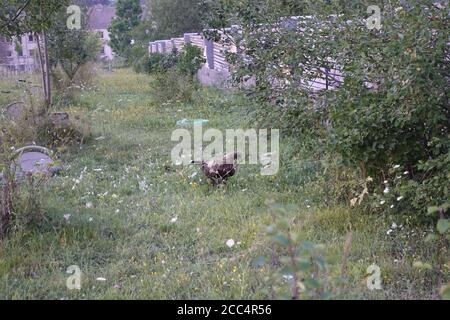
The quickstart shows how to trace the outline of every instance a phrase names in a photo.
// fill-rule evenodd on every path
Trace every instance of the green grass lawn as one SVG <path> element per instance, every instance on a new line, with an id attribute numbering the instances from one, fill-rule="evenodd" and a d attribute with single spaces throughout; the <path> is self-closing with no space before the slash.
<path id="1" fill-rule="evenodd" d="M 211 120 L 207 126 L 221 129 L 245 127 L 243 112 L 247 107 L 239 96 L 211 89 L 201 89 L 193 103 L 179 101 L 159 103 L 154 99 L 149 76 L 135 74 L 128 70 L 119 70 L 112 73 L 100 73 L 93 88 L 81 92 L 74 103 L 66 109 L 71 115 L 81 115 L 93 135 L 83 146 L 71 148 L 60 154 L 66 170 L 44 186 L 42 206 L 46 219 L 38 224 L 18 228 L 0 243 L 0 299 L 255 299 L 272 297 L 271 282 L 282 289 L 287 287 L 284 277 L 269 277 L 273 272 L 269 266 L 254 266 L 253 260 L 262 255 L 271 255 L 271 242 L 265 231 L 272 219 L 266 203 L 269 198 L 285 205 L 297 205 L 288 214 L 289 228 L 301 238 L 325 245 L 324 255 L 331 260 L 328 271 L 330 276 L 338 274 L 342 260 L 344 244 L 349 231 L 354 231 L 347 264 L 347 280 L 340 290 L 333 291 L 335 298 L 388 298 L 393 299 L 436 298 L 436 278 L 431 271 L 412 268 L 413 261 L 432 259 L 433 247 L 424 243 L 424 230 L 406 226 L 387 235 L 391 223 L 403 224 L 398 218 L 367 213 L 362 210 L 323 201 L 327 183 L 322 179 L 326 165 L 306 165 L 302 154 L 293 154 L 290 147 L 299 141 L 281 136 L 281 169 L 277 176 L 260 176 L 258 166 L 242 166 L 228 184 L 215 188 L 207 183 L 196 165 L 175 167 L 175 171 L 166 171 L 165 166 L 170 164 L 170 152 L 175 143 L 170 140 L 172 131 L 177 128 L 176 121 L 185 118 L 203 118 Z M 381 267 L 382 290 L 369 291 L 366 285 L 366 268 L 374 263 Z M 78 265 L 83 273 L 81 290 L 66 289 L 67 267 Z M 225 243 L 232 238 L 236 244 L 230 249 Z"/>

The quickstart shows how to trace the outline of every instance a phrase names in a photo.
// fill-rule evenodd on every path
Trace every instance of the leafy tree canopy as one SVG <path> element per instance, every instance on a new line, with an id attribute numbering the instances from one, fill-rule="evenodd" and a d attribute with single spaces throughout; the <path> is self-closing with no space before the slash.
<path id="1" fill-rule="evenodd" d="M 130 45 L 132 45 L 132 31 L 140 24 L 142 12 L 139 0 L 118 0 L 116 4 L 116 17 L 113 21 L 109 30 L 111 39 L 110 42 L 111 46 L 115 53 L 122 57 L 127 58 L 129 54 Z"/>

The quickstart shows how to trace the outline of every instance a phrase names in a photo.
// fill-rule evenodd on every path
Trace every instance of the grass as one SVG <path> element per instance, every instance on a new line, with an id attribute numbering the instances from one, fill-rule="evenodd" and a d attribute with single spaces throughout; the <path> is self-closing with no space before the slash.
<path id="1" fill-rule="evenodd" d="M 269 276 L 272 271 L 266 267 L 256 267 L 251 263 L 256 257 L 269 254 L 270 244 L 264 228 L 272 222 L 265 200 L 271 199 L 284 204 L 295 204 L 297 208 L 289 212 L 290 229 L 301 238 L 324 244 L 327 256 L 335 258 L 336 264 L 330 266 L 331 273 L 336 273 L 341 262 L 345 240 L 349 231 L 354 231 L 348 261 L 348 280 L 334 298 L 381 299 L 437 298 L 435 276 L 430 272 L 412 268 L 413 261 L 433 259 L 433 249 L 423 242 L 423 230 L 407 226 L 390 234 L 385 234 L 392 222 L 403 223 L 386 215 L 371 215 L 359 209 L 333 203 L 325 204 L 323 200 L 329 189 L 322 166 L 304 166 L 302 153 L 282 159 L 280 174 L 268 177 L 259 175 L 259 167 L 241 166 L 237 175 L 226 185 L 215 188 L 206 183 L 197 166 L 174 167 L 175 171 L 166 171 L 165 166 L 170 165 L 170 151 L 174 145 L 170 138 L 178 120 L 185 118 L 203 118 L 211 120 L 208 126 L 221 129 L 246 127 L 242 111 L 249 106 L 239 96 L 211 89 L 200 89 L 191 105 L 178 101 L 159 103 L 152 94 L 152 83 L 148 76 L 134 74 L 128 70 L 119 70 L 112 73 L 102 73 L 91 88 L 82 91 L 73 104 L 64 109 L 73 115 L 83 115 L 89 122 L 93 137 L 83 146 L 70 149 L 60 154 L 66 170 L 44 187 L 42 206 L 46 219 L 35 225 L 19 227 L 6 239 L 0 242 L 0 299 L 261 299 L 270 297 Z M 381 267 L 383 290 L 371 291 L 366 288 L 366 268 L 374 262 Z M 83 273 L 82 290 L 66 289 L 67 267 L 78 265 Z M 281 136 L 282 151 L 297 141 Z M 237 244 L 230 249 L 226 244 L 227 239 L 234 239 Z M 280 277 L 279 285 L 285 285 Z M 68 221 L 63 216 L 70 214 Z"/>

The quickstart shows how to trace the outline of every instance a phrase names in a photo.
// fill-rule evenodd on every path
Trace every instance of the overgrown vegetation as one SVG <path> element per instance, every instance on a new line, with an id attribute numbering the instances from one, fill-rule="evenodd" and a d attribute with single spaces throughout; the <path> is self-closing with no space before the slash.
<path id="1" fill-rule="evenodd" d="M 157 97 L 158 101 L 165 102 L 171 100 L 192 101 L 192 94 L 198 88 L 198 84 L 195 78 L 197 72 L 205 62 L 200 48 L 190 44 L 186 44 L 181 51 L 174 50 L 168 54 L 153 53 L 149 55 L 144 56 L 133 64 L 133 69 L 137 72 L 143 72 L 154 76 L 154 89 L 152 93 Z"/>
<path id="2" fill-rule="evenodd" d="M 85 118 L 71 119 L 69 115 L 63 112 L 55 112 L 54 108 L 50 110 L 46 108 L 38 91 L 31 89 L 36 87 L 36 76 L 31 75 L 25 79 L 21 79 L 14 85 L 8 86 L 10 99 L 1 100 L 5 104 L 1 111 L 0 124 L 0 183 L 2 190 L 2 195 L 0 199 L 0 237 L 4 237 L 12 230 L 29 225 L 44 218 L 40 204 L 43 200 L 42 190 L 47 186 L 49 176 L 39 174 L 26 174 L 20 171 L 19 157 L 21 153 L 16 152 L 27 146 L 41 146 L 54 150 L 55 164 L 59 162 L 56 157 L 68 148 L 82 144 L 84 140 L 89 138 L 89 125 Z M 1 85 L 6 85 L 8 81 L 2 81 Z"/>
<path id="3" fill-rule="evenodd" d="M 234 41 L 240 51 L 229 55 L 229 60 L 236 66 L 235 78 L 239 83 L 245 77 L 254 76 L 257 84 L 248 90 L 258 103 L 258 107 L 251 111 L 251 119 L 258 121 L 260 125 L 282 128 L 285 134 L 292 134 L 304 140 L 314 136 L 318 145 L 330 152 L 339 154 L 347 165 L 358 170 L 361 181 L 371 180 L 363 186 L 368 188 L 366 194 L 378 195 L 376 202 L 368 196 L 364 202 L 374 209 L 409 215 L 411 219 L 426 221 L 427 207 L 444 203 L 450 196 L 447 180 L 449 176 L 449 131 L 450 115 L 448 105 L 448 8 L 414 1 L 404 6 L 398 2 L 383 5 L 382 30 L 368 30 L 365 20 L 367 7 L 362 0 L 341 5 L 334 2 L 303 2 L 302 13 L 310 18 L 289 18 L 300 8 L 292 2 L 284 2 L 282 6 L 272 1 L 218 1 L 211 4 L 211 25 L 225 26 L 231 22 L 238 23 L 241 33 L 231 30 L 222 37 L 223 41 Z M 312 93 L 311 81 L 323 81 L 325 90 Z M 394 204 L 386 198 L 403 199 Z"/>
<path id="4" fill-rule="evenodd" d="M 126 59 L 129 64 L 131 57 L 131 47 L 133 44 L 132 30 L 139 25 L 142 13 L 142 9 L 139 0 L 118 0 L 115 5 L 116 9 L 116 17 L 113 21 L 109 29 L 111 36 L 110 44 L 116 54 Z"/>
<path id="5" fill-rule="evenodd" d="M 160 103 L 151 92 L 155 83 L 146 74 L 138 74 L 122 69 L 112 73 L 99 73 L 92 90 L 82 90 L 76 104 L 66 107 L 71 114 L 90 115 L 94 139 L 87 144 L 68 149 L 60 156 L 66 168 L 64 173 L 49 180 L 39 197 L 39 211 L 46 219 L 24 226 L 20 224 L 0 245 L 0 296 L 4 298 L 48 298 L 63 299 L 104 298 L 147 298 L 158 299 L 207 298 L 236 299 L 291 298 L 295 288 L 292 284 L 292 265 L 299 268 L 297 273 L 299 298 L 422 299 L 439 298 L 439 276 L 445 284 L 448 279 L 447 251 L 438 256 L 435 246 L 424 241 L 430 228 L 412 224 L 406 219 L 386 213 L 375 215 L 368 214 L 362 207 L 348 207 L 348 200 L 353 196 L 346 184 L 353 180 L 352 175 L 335 157 L 316 152 L 294 137 L 282 136 L 281 149 L 285 151 L 278 176 L 260 177 L 258 166 L 241 166 L 236 176 L 220 188 L 211 188 L 201 175 L 198 166 L 174 167 L 170 160 L 170 137 L 177 119 L 199 117 L 210 119 L 209 126 L 221 129 L 247 126 L 243 115 L 256 106 L 247 98 L 202 87 L 193 93 L 191 102 L 173 100 Z M 65 285 L 68 276 L 65 271 L 69 265 L 78 265 L 83 273 L 81 290 L 68 290 Z M 366 283 L 367 267 L 374 263 L 381 268 L 382 290 L 369 290 Z M 290 253 L 285 241 L 290 233 L 294 250 Z M 272 199 L 281 205 L 270 203 L 265 199 Z"/>
<path id="6" fill-rule="evenodd" d="M 383 7 L 382 30 L 369 30 L 363 21 L 367 7 L 364 2 L 242 0 L 205 1 L 205 16 L 210 27 L 221 28 L 239 24 L 223 33 L 205 32 L 216 41 L 234 41 L 238 50 L 227 57 L 234 66 L 234 79 L 246 96 L 237 90 L 228 92 L 200 87 L 194 78 L 204 62 L 200 48 L 190 45 L 166 55 L 148 54 L 144 42 L 157 33 L 141 20 L 139 1 L 118 1 L 118 17 L 112 28 L 114 47 L 138 74 L 125 69 L 83 76 L 85 60 L 68 85 L 76 88 L 69 100 L 60 95 L 55 106 L 77 120 L 61 127 L 50 120 L 51 111 L 31 96 L 21 99 L 25 108 L 20 119 L 2 119 L 0 159 L 2 176 L 0 234 L 13 230 L 0 244 L 0 297 L 64 298 L 217 298 L 252 299 L 265 298 L 310 299 L 349 298 L 430 299 L 449 298 L 449 263 L 448 181 L 450 177 L 448 86 L 448 10 L 431 4 L 390 2 Z M 258 166 L 240 166 L 237 175 L 222 187 L 210 188 L 197 166 L 175 166 L 170 160 L 170 137 L 178 119 L 204 118 L 212 128 L 270 127 L 282 129 L 280 172 L 274 176 L 260 176 Z M 16 146 L 36 143 L 52 147 L 67 166 L 63 175 L 52 178 L 29 176 L 19 185 L 11 166 Z M 69 265 L 78 265 L 84 273 L 81 290 L 66 290 L 64 272 Z M 370 290 L 370 266 L 379 267 L 381 290 Z M 156 27 L 170 35 L 186 26 L 170 25 L 171 16 Z M 93 138 L 83 145 L 87 119 L 92 121 Z M 310 83 L 322 79 L 326 90 L 313 91 Z M 59 66 L 72 59 L 59 52 Z M 255 86 L 240 86 L 249 77 L 255 79 Z"/>

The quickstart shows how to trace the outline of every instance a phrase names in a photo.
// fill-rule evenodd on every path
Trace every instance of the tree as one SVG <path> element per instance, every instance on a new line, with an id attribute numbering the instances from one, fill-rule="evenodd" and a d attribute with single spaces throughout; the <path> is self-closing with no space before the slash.
<path id="1" fill-rule="evenodd" d="M 51 105 L 51 91 L 49 65 L 48 52 L 48 42 L 47 31 L 51 26 L 53 14 L 58 11 L 67 4 L 68 0 L 7 0 L 0 8 L 0 34 L 9 38 L 29 33 L 35 34 L 37 40 L 39 57 L 42 74 L 43 91 L 45 104 L 47 108 Z"/>
<path id="2" fill-rule="evenodd" d="M 100 41 L 97 35 L 90 33 L 87 29 L 87 19 L 81 19 L 81 30 L 71 30 L 67 29 L 66 24 L 67 15 L 64 7 L 54 16 L 51 29 L 49 31 L 49 46 L 50 66 L 54 68 L 59 65 L 67 76 L 70 81 L 72 81 L 80 67 L 88 62 L 95 61 L 100 49 Z M 88 7 L 82 5 L 82 1 L 75 3 L 80 5 L 82 9 L 82 16 L 87 16 Z"/>
<path id="3" fill-rule="evenodd" d="M 109 30 L 111 37 L 110 43 L 112 48 L 116 54 L 128 59 L 130 46 L 132 45 L 132 30 L 139 25 L 142 13 L 142 11 L 139 0 L 118 0 L 116 4 L 116 17 L 113 21 Z"/>
<path id="4" fill-rule="evenodd" d="M 155 39 L 165 39 L 173 37 L 178 37 L 188 32 L 200 32 L 203 28 L 203 24 L 201 15 L 202 9 L 201 2 L 197 0 L 153 0 L 150 2 L 151 22 L 154 25 L 155 31 L 154 35 Z"/>

